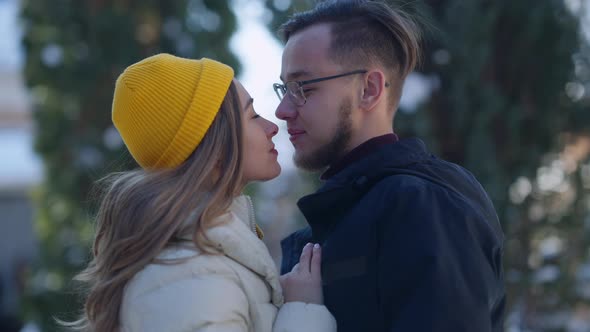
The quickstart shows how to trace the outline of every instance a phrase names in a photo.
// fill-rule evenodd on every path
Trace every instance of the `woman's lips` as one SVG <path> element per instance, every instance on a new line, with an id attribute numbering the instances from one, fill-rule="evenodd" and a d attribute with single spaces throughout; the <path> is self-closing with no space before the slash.
<path id="1" fill-rule="evenodd" d="M 276 149 L 274 145 L 273 145 L 269 151 L 271 154 L 275 154 L 278 155 L 278 151 Z"/>

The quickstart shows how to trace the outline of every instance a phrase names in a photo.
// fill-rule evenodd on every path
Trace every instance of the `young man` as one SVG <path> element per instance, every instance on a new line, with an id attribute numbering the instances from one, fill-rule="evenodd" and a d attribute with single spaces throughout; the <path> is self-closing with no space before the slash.
<path id="1" fill-rule="evenodd" d="M 423 142 L 417 139 L 398 140 L 392 128 L 404 81 L 419 59 L 419 32 L 416 24 L 403 13 L 377 1 L 323 1 L 312 10 L 297 14 L 281 27 L 286 44 L 282 58 L 281 83 L 273 86 L 281 100 L 275 116 L 287 122 L 290 139 L 295 148 L 294 160 L 299 167 L 310 170 L 328 169 L 322 174 L 323 185 L 317 192 L 301 199 L 297 204 L 309 223 L 308 227 L 291 235 L 283 241 L 283 273 L 291 270 L 306 242 L 320 242 L 323 248 L 322 266 L 324 302 L 337 319 L 339 331 L 428 331 L 471 332 L 502 331 L 505 296 L 502 267 L 503 236 L 495 210 L 488 196 L 471 173 L 457 165 L 438 159 L 427 151 Z"/>

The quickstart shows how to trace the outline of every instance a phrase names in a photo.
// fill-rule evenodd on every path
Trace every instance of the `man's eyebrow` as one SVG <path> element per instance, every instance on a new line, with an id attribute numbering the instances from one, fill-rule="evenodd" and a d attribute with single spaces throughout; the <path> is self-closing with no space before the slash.
<path id="1" fill-rule="evenodd" d="M 301 71 L 296 71 L 289 74 L 287 76 L 286 80 L 289 81 L 297 80 L 299 78 L 305 76 L 310 76 L 311 74 L 310 72 L 303 70 L 299 70 Z M 281 75 L 280 80 L 284 82 L 285 80 Z"/>
<path id="2" fill-rule="evenodd" d="M 244 111 L 246 111 L 249 107 L 253 105 L 254 100 L 253 98 L 249 98 L 249 99 L 246 103 L 244 107 Z"/>

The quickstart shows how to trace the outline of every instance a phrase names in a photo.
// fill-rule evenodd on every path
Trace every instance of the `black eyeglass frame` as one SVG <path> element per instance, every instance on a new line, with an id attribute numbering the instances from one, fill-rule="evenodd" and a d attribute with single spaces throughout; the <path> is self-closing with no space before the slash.
<path id="1" fill-rule="evenodd" d="M 334 79 L 347 76 L 358 74 L 363 74 L 368 72 L 364 69 L 359 69 L 353 71 L 347 72 L 340 74 L 324 77 L 318 78 L 302 81 L 288 81 L 283 84 L 279 83 L 274 83 L 273 88 L 276 94 L 281 101 L 288 92 L 291 100 L 294 104 L 298 106 L 302 106 L 306 104 L 307 99 L 302 89 L 303 85 L 311 84 Z M 297 103 L 296 99 L 297 97 L 287 88 L 288 84 L 297 83 L 300 95 L 303 97 L 303 103 Z"/>

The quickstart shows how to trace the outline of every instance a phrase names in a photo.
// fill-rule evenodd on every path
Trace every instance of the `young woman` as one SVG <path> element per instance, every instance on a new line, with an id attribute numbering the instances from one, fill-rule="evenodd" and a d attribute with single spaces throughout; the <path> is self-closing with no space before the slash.
<path id="1" fill-rule="evenodd" d="M 322 303 L 320 268 L 320 247 L 309 244 L 302 253 L 300 263 L 280 280 L 285 286 L 284 297 L 276 268 L 262 239 L 262 233 L 256 224 L 251 199 L 240 194 L 247 182 L 270 180 L 280 174 L 280 168 L 272 138 L 278 131 L 277 126 L 255 113 L 252 99 L 242 85 L 233 78 L 233 69 L 211 59 L 192 60 L 159 53 L 127 68 L 117 80 L 112 111 L 113 122 L 140 169 L 111 175 L 103 180 L 106 189 L 96 219 L 97 225 L 92 262 L 77 278 L 88 285 L 83 318 L 70 326 L 86 331 L 157 332 L 191 331 L 336 331 L 336 322 Z"/>

